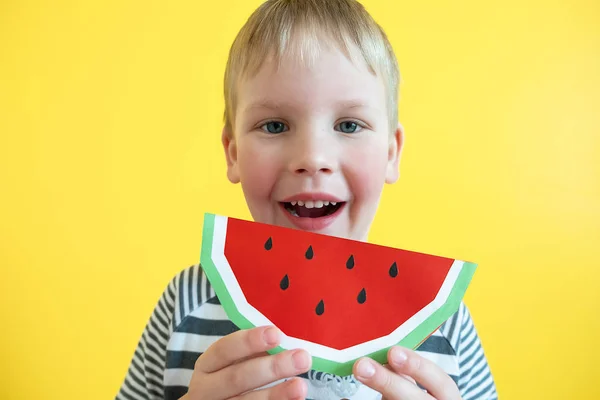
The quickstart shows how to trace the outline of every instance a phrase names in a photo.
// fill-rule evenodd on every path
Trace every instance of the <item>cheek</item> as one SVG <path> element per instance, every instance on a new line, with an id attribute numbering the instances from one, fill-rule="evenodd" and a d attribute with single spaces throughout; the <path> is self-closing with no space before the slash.
<path id="1" fill-rule="evenodd" d="M 349 152 L 347 159 L 352 161 L 347 162 L 346 171 L 348 182 L 355 197 L 358 202 L 369 201 L 378 201 L 383 187 L 385 183 L 385 176 L 387 164 L 387 147 L 378 143 L 369 146 L 365 146 Z"/>
<path id="2" fill-rule="evenodd" d="M 274 156 L 265 151 L 265 149 L 251 143 L 240 143 L 241 145 L 238 149 L 238 162 L 241 185 L 246 197 L 249 202 L 270 197 L 271 192 L 276 179 L 277 170 L 276 166 L 277 162 Z"/>

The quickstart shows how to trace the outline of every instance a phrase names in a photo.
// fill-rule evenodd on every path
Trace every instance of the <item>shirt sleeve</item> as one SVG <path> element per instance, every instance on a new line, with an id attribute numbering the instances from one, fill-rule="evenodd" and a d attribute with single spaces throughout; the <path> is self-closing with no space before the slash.
<path id="1" fill-rule="evenodd" d="M 169 284 L 159 299 L 147 323 L 135 350 L 124 380 L 116 396 L 116 400 L 156 400 L 164 398 L 164 391 L 163 380 L 168 341 L 172 330 L 173 318 L 176 304 L 177 282 L 177 276 Z"/>
<path id="2" fill-rule="evenodd" d="M 482 346 L 468 308 L 461 302 L 460 312 L 462 317 L 456 322 L 461 324 L 458 332 L 457 353 L 460 373 L 458 381 L 458 386 L 463 400 L 494 400 L 498 398 L 495 383 Z"/>

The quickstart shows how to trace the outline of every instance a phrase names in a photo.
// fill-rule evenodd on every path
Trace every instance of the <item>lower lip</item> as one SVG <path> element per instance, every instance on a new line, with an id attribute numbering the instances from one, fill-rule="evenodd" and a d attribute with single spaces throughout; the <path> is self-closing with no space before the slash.
<path id="1" fill-rule="evenodd" d="M 332 214 L 323 217 L 315 218 L 299 217 L 293 216 L 290 212 L 286 210 L 284 205 L 280 202 L 280 206 L 283 212 L 292 223 L 298 228 L 302 230 L 311 231 L 317 231 L 322 230 L 326 228 L 331 225 L 344 208 L 347 204 L 345 203 L 340 207 Z"/>

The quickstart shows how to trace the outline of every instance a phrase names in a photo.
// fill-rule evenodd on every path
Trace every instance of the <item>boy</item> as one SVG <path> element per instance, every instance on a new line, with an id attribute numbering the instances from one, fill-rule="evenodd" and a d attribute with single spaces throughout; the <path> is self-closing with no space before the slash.
<path id="1" fill-rule="evenodd" d="M 398 179 L 403 134 L 397 115 L 398 69 L 396 59 L 385 35 L 360 4 L 353 0 L 270 0 L 263 4 L 249 19 L 233 43 L 225 75 L 225 126 L 222 133 L 229 181 L 241 184 L 252 217 L 256 221 L 365 241 L 376 211 L 383 186 Z M 396 347 L 389 351 L 389 365 L 383 366 L 364 357 L 354 365 L 353 376 L 342 378 L 312 371 L 310 355 L 300 350 L 268 355 L 265 351 L 278 345 L 279 331 L 272 326 L 240 331 L 229 321 L 200 267 L 193 266 L 177 275 L 160 298 L 140 341 L 117 399 L 217 400 L 232 399 L 415 399 L 497 399 L 495 386 L 468 311 L 464 306 L 415 351 Z"/>

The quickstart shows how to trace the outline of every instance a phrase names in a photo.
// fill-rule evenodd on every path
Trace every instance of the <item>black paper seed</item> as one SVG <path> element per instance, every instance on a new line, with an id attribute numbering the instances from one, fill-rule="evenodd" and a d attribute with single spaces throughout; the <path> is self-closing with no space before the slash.
<path id="1" fill-rule="evenodd" d="M 346 264 L 347 269 L 352 269 L 354 267 L 355 263 L 354 262 L 354 258 L 352 254 L 347 261 Z"/>
<path id="2" fill-rule="evenodd" d="M 265 249 L 267 250 L 271 250 L 272 248 L 272 239 L 270 236 L 269 238 L 266 242 L 264 246 Z"/>
<path id="3" fill-rule="evenodd" d="M 365 303 L 366 299 L 366 292 L 364 288 L 360 291 L 360 292 L 357 298 L 358 303 L 361 304 Z"/>
<path id="4" fill-rule="evenodd" d="M 398 274 L 398 270 L 396 262 L 394 262 L 390 268 L 389 271 L 389 275 L 393 278 L 395 278 Z"/>
<path id="5" fill-rule="evenodd" d="M 312 259 L 314 255 L 313 251 L 312 246 L 311 247 L 310 245 L 305 254 L 305 257 L 310 260 L 311 259 Z"/>
<path id="6" fill-rule="evenodd" d="M 324 303 L 322 299 L 317 306 L 315 310 L 317 315 L 322 315 L 324 312 Z"/>
<path id="7" fill-rule="evenodd" d="M 289 286 L 289 279 L 287 273 L 282 279 L 280 282 L 280 287 L 282 290 L 286 290 Z"/>

